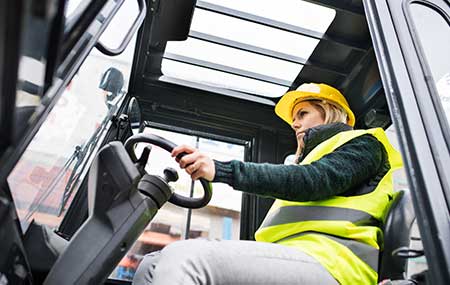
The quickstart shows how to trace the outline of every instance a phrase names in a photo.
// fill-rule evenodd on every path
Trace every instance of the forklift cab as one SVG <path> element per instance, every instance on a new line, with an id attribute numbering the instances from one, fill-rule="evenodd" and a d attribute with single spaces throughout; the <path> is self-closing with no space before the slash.
<path id="1" fill-rule="evenodd" d="M 384 220 L 384 248 L 380 254 L 379 283 L 397 280 L 403 284 L 450 284 L 450 175 L 446 166 L 450 164 L 450 55 L 450 6 L 447 0 L 359 0 L 355 1 L 295 0 L 281 2 L 204 0 L 135 1 L 113 0 L 53 1 L 5 0 L 0 3 L 0 251 L 0 284 L 129 284 L 143 254 L 160 249 L 175 240 L 200 237 L 252 240 L 273 200 L 239 192 L 206 181 L 194 182 L 178 169 L 167 151 L 179 144 L 190 144 L 221 160 L 237 159 L 254 162 L 283 163 L 296 149 L 295 138 L 287 125 L 273 115 L 274 106 L 285 92 L 310 82 L 327 83 L 342 91 L 356 116 L 355 129 L 381 127 L 398 140 L 404 163 L 404 171 L 395 184 L 398 192 Z M 113 90 L 108 87 L 118 82 L 121 77 L 124 84 Z"/>

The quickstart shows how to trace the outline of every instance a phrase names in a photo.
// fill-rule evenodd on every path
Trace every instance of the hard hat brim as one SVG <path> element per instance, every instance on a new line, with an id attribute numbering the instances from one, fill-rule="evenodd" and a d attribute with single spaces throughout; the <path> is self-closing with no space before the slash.
<path id="1" fill-rule="evenodd" d="M 302 91 L 294 90 L 286 93 L 275 106 L 275 113 L 282 119 L 290 125 L 292 124 L 293 120 L 292 115 L 292 111 L 295 105 L 301 102 L 311 100 L 324 100 L 340 107 L 344 109 L 348 116 L 348 120 L 347 124 L 353 127 L 355 123 L 355 117 L 353 113 L 349 107 L 340 103 L 341 102 L 336 101 L 331 98 L 324 97 L 321 94 Z"/>

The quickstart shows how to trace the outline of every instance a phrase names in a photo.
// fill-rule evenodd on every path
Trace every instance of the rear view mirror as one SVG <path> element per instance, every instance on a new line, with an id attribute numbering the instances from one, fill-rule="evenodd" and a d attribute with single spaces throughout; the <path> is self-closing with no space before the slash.
<path id="1" fill-rule="evenodd" d="M 130 124 L 132 130 L 135 130 L 140 128 L 142 122 L 141 115 L 141 111 L 140 106 L 138 100 L 134 97 L 132 97 L 128 105 L 127 113 Z"/>

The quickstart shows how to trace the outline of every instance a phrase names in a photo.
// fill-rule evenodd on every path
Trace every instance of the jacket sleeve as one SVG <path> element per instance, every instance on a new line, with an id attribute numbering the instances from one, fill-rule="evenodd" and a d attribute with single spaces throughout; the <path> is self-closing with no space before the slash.
<path id="1" fill-rule="evenodd" d="M 378 173 L 387 159 L 383 145 L 372 135 L 364 135 L 353 139 L 320 159 L 308 165 L 283 165 L 275 164 L 242 162 L 234 160 L 227 162 L 215 161 L 216 173 L 213 182 L 222 182 L 231 185 L 234 189 L 263 196 L 293 201 L 310 201 L 326 199 L 332 196 L 341 194 L 367 181 Z"/>

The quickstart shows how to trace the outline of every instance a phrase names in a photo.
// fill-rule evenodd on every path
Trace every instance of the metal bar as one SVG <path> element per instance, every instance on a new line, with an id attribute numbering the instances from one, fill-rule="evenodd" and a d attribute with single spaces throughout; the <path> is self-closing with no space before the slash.
<path id="1" fill-rule="evenodd" d="M 251 45 L 215 36 L 191 30 L 189 36 L 193 38 L 224 46 L 226 46 L 258 54 L 265 56 L 304 65 L 310 66 L 330 72 L 335 73 L 342 76 L 347 76 L 350 72 L 337 69 L 333 66 L 319 62 L 315 61 L 307 60 L 303 58 L 288 54 L 266 49 Z"/>
<path id="2" fill-rule="evenodd" d="M 202 1 L 197 1 L 196 7 L 208 11 L 213 12 L 247 21 L 259 24 L 278 29 L 310 37 L 317 39 L 321 39 L 324 34 L 319 32 L 296 26 L 277 21 L 271 19 L 240 11 L 229 8 L 222 6 Z"/>
<path id="3" fill-rule="evenodd" d="M 247 21 L 292 33 L 309 37 L 321 40 L 325 40 L 349 47 L 356 50 L 360 50 L 364 51 L 368 48 L 358 43 L 348 41 L 340 38 L 336 36 L 330 37 L 326 34 L 307 29 L 266 18 L 247 13 L 240 11 L 217 5 L 201 1 L 197 1 L 196 7 L 200 9 L 220 14 Z"/>
<path id="4" fill-rule="evenodd" d="M 192 209 L 188 207 L 188 211 L 186 219 L 186 223 L 185 234 L 184 239 L 189 239 L 189 235 L 191 222 L 192 216 Z M 195 180 L 191 180 L 190 190 L 190 194 L 189 196 L 191 199 L 194 195 Z M 199 136 L 196 136 L 196 141 L 195 148 L 199 149 Z"/>
<path id="5" fill-rule="evenodd" d="M 21 38 L 20 36 L 23 32 L 24 28 L 21 20 L 26 14 L 25 1 L 18 1 L 11 0 L 7 1 L 0 1 L 0 26 L 2 30 L 0 33 L 0 120 L 0 161 L 1 169 L 0 173 L 1 181 L 5 181 L 8 173 L 4 172 L 5 161 L 9 154 L 3 155 L 13 143 L 15 104 L 16 106 L 16 94 L 18 74 L 18 69 L 20 57 Z"/>
<path id="6" fill-rule="evenodd" d="M 302 0 L 308 2 L 325 7 L 333 9 L 340 12 L 348 13 L 361 16 L 365 16 L 365 12 L 363 6 L 359 7 L 350 4 L 350 5 L 344 4 L 349 2 L 351 1 L 346 1 L 326 0 Z"/>
<path id="7" fill-rule="evenodd" d="M 430 90 L 427 84 L 428 79 L 424 76 L 423 67 L 414 48 L 409 28 L 404 20 L 405 12 L 403 2 L 370 0 L 364 0 L 363 3 L 367 13 L 368 26 L 372 39 L 385 94 L 397 132 L 407 175 L 415 212 L 427 261 L 427 284 L 450 284 L 450 249 L 448 240 L 450 240 L 449 209 L 446 198 L 448 170 L 448 152 L 444 135 L 434 108 Z M 408 36 L 399 38 L 399 34 Z"/>
<path id="8" fill-rule="evenodd" d="M 64 39 L 62 45 L 62 60 L 64 60 L 77 43 L 83 36 L 86 32 L 89 26 L 93 23 L 100 12 L 105 6 L 109 0 L 102 0 L 100 1 L 94 1 L 90 2 L 88 6 L 82 15 L 80 15 L 73 25 L 71 29 L 64 35 Z M 119 9 L 123 2 L 122 0 L 116 9 L 114 13 Z"/>
<path id="9" fill-rule="evenodd" d="M 159 81 L 168 83 L 172 84 L 181 85 L 186 87 L 198 89 L 203 90 L 210 92 L 224 95 L 236 98 L 270 106 L 275 106 L 275 104 L 272 100 L 268 99 L 270 97 L 261 98 L 265 95 L 256 95 L 242 92 L 242 91 L 226 89 L 224 88 L 216 87 L 201 83 L 197 82 L 189 81 L 164 75 L 159 77 Z"/>
<path id="10" fill-rule="evenodd" d="M 307 61 L 306 59 L 292 55 L 271 50 L 231 40 L 199 32 L 191 30 L 189 34 L 189 37 L 225 46 L 258 54 L 291 62 L 300 64 L 304 65 Z"/>
<path id="11" fill-rule="evenodd" d="M 169 53 L 166 52 L 163 57 L 164 58 L 176 61 L 193 65 L 210 69 L 236 75 L 245 77 L 261 81 L 279 85 L 289 87 L 292 83 L 289 81 L 248 71 L 223 65 L 197 59 L 180 55 Z"/>

